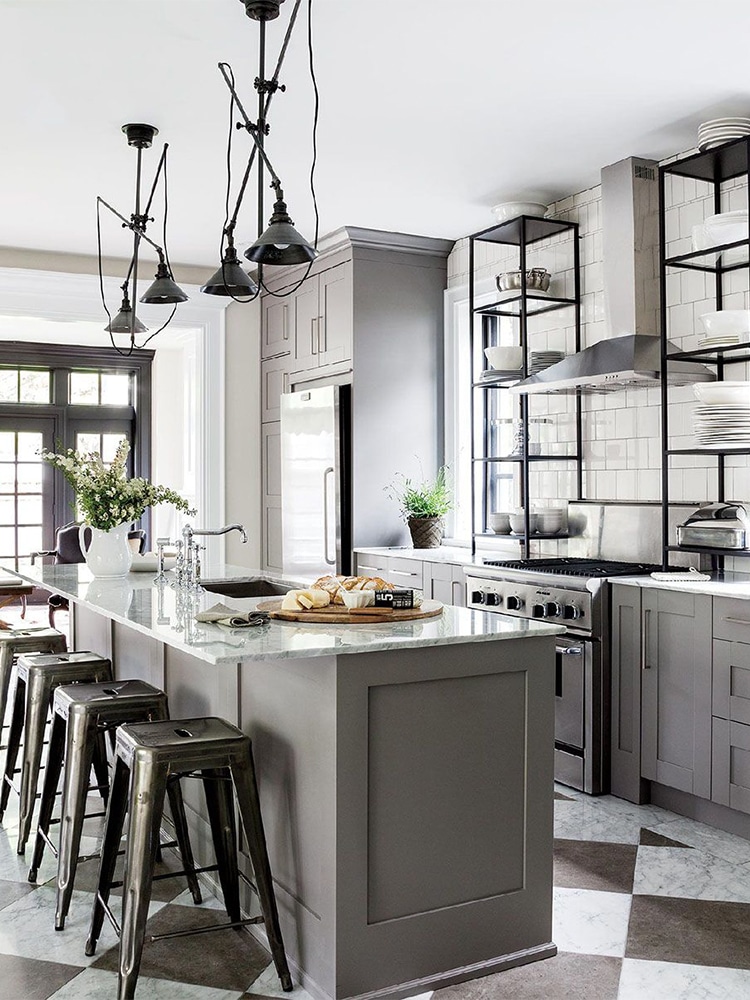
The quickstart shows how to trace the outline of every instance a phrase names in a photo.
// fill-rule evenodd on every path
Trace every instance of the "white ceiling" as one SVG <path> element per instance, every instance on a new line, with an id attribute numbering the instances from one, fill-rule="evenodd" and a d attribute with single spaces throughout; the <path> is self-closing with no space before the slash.
<path id="1" fill-rule="evenodd" d="M 746 0 L 534 0 L 313 0 L 313 32 L 320 97 L 317 184 L 323 234 L 344 224 L 455 238 L 492 224 L 491 205 L 523 196 L 547 202 L 598 183 L 600 167 L 631 154 L 659 158 L 693 147 L 698 123 L 718 115 L 750 115 L 750 75 L 747 70 L 750 8 Z M 228 94 L 216 66 L 219 60 L 231 62 L 247 109 L 253 111 L 259 28 L 237 0 L 0 0 L 2 144 L 0 148 L 0 243 L 8 246 L 95 253 L 95 194 L 101 194 L 127 216 L 132 211 L 135 157 L 119 129 L 125 121 L 154 123 L 170 146 L 170 252 L 173 260 L 215 267 L 223 217 Z M 305 19 L 301 15 L 282 75 L 288 91 L 273 98 L 268 152 L 285 186 L 290 211 L 300 231 L 312 235 L 313 215 L 307 180 L 310 158 L 311 94 L 306 60 Z M 105 220 L 105 254 L 126 257 L 129 243 L 115 219 Z M 268 26 L 269 63 L 274 62 L 293 0 L 285 0 L 280 18 Z M 251 243 L 256 229 L 254 195 L 244 203 L 238 233 L 240 243 Z M 251 140 L 237 133 L 235 175 L 238 180 Z M 149 183 L 161 149 L 156 145 L 144 155 L 145 178 Z"/>

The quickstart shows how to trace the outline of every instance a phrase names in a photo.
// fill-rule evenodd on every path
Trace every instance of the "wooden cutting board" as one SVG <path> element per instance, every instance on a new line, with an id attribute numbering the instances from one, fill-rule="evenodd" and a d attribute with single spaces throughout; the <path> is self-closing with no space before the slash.
<path id="1" fill-rule="evenodd" d="M 362 624 L 389 623 L 430 618 L 438 616 L 443 612 L 443 606 L 439 601 L 425 600 L 420 608 L 391 610 L 372 607 L 359 610 L 350 610 L 341 605 L 333 605 L 308 611 L 281 611 L 282 598 L 258 602 L 257 610 L 268 612 L 270 618 L 287 621 L 310 623 L 343 624 Z"/>

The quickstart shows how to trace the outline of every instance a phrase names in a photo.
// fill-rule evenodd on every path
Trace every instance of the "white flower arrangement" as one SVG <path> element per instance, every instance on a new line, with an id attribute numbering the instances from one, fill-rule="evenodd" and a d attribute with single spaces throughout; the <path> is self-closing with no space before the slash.
<path id="1" fill-rule="evenodd" d="M 44 450 L 40 452 L 42 459 L 61 471 L 76 493 L 78 512 L 84 523 L 99 530 L 109 530 L 123 523 L 131 523 L 140 518 L 148 507 L 167 502 L 190 516 L 196 513 L 185 499 L 169 488 L 159 485 L 154 485 L 141 477 L 127 479 L 125 466 L 130 447 L 128 440 L 123 440 L 118 447 L 114 460 L 109 467 L 105 466 L 98 452 L 82 453 L 69 449 L 60 454 Z"/>

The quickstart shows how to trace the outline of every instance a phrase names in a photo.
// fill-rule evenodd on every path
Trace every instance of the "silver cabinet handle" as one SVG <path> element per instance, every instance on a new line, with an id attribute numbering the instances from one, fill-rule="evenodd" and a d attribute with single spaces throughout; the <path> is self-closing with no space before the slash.
<path id="1" fill-rule="evenodd" d="M 643 670 L 651 669 L 649 661 L 650 639 L 650 627 L 651 609 L 644 610 L 644 634 L 643 639 L 644 643 L 643 654 Z"/>
<path id="2" fill-rule="evenodd" d="M 315 329 L 319 319 L 318 317 L 313 317 L 310 322 L 311 326 L 311 354 L 315 355 L 319 353 L 319 331 Z"/>
<path id="3" fill-rule="evenodd" d="M 323 354 L 327 347 L 325 332 L 325 317 L 321 316 L 317 318 L 318 327 L 317 325 L 318 354 Z M 322 331 L 323 336 L 321 339 L 321 332 Z"/>
<path id="4" fill-rule="evenodd" d="M 750 626 L 750 620 L 742 619 L 728 616 L 723 619 L 726 622 L 746 626 Z"/>
<path id="5" fill-rule="evenodd" d="M 329 558 L 328 549 L 329 532 L 328 515 L 328 476 L 334 473 L 334 467 L 329 467 L 324 470 L 323 475 L 324 531 L 324 559 L 327 564 L 334 566 L 337 560 Z"/>
<path id="6" fill-rule="evenodd" d="M 563 655 L 568 655 L 570 656 L 575 655 L 577 656 L 582 655 L 584 649 L 580 646 L 570 646 L 572 647 L 558 648 L 557 652 Z"/>

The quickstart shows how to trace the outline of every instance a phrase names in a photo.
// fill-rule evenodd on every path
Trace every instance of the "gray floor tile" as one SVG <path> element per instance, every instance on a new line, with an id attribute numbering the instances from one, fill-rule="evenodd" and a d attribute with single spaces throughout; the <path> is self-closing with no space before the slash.
<path id="1" fill-rule="evenodd" d="M 45 1000 L 61 987 L 80 973 L 80 967 L 14 956 L 0 954 L 0 996 L 5 1000 Z"/>
<path id="2" fill-rule="evenodd" d="M 635 845 L 606 842 L 591 842 L 557 839 L 554 846 L 554 886 L 626 893 L 632 892 L 637 850 Z"/>
<path id="3" fill-rule="evenodd" d="M 621 959 L 613 957 L 562 953 L 555 957 L 437 991 L 433 995 L 433 1000 L 562 1000 L 569 997 L 578 1000 L 617 1000 Z"/>
<path id="4" fill-rule="evenodd" d="M 28 883 L 0 880 L 0 910 L 9 905 L 30 892 L 34 891 L 36 887 Z"/>
<path id="5" fill-rule="evenodd" d="M 691 849 L 690 846 L 643 827 L 640 832 L 639 845 L 644 846 L 667 847 Z"/>
<path id="6" fill-rule="evenodd" d="M 750 904 L 656 896 L 637 895 L 633 897 L 625 956 L 629 958 L 743 969 L 750 969 Z"/>

